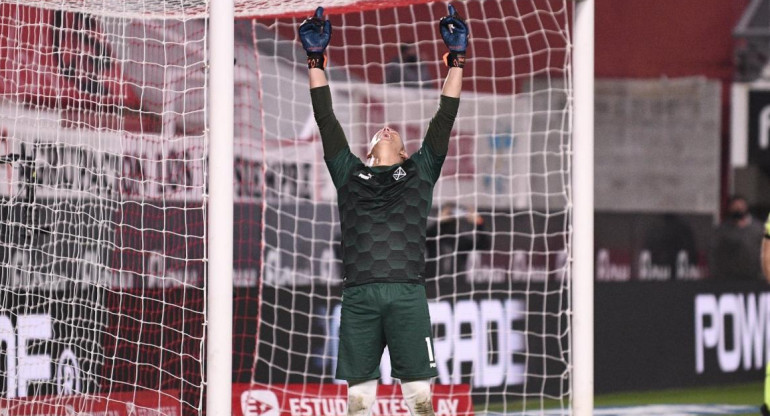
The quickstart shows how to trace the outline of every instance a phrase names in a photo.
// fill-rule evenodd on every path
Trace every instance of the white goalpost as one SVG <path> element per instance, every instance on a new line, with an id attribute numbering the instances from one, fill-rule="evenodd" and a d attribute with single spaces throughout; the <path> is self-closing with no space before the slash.
<path id="1" fill-rule="evenodd" d="M 593 311 L 594 259 L 594 59 L 594 0 L 584 0 L 577 2 L 574 37 L 574 95 L 575 99 L 574 120 L 573 211 L 573 268 L 573 358 L 573 414 L 580 416 L 593 414 L 594 378 L 594 315 Z"/>
<path id="2" fill-rule="evenodd" d="M 209 251 L 208 274 L 211 278 L 207 300 L 207 339 L 218 341 L 207 343 L 207 397 L 206 406 L 207 414 L 227 416 L 232 415 L 232 397 L 233 279 L 233 211 L 234 207 L 233 178 L 234 153 L 233 138 L 234 114 L 234 68 L 234 4 L 232 0 L 219 0 L 212 3 L 210 18 L 210 46 L 211 50 L 210 69 L 210 132 L 209 173 Z"/>
<path id="3" fill-rule="evenodd" d="M 0 409 L 9 415 L 78 414 L 345 415 L 345 384 L 335 378 L 339 317 L 342 292 L 336 195 L 326 167 L 310 103 L 305 55 L 297 37 L 297 26 L 320 4 L 334 26 L 326 70 L 336 111 L 353 153 L 362 157 L 371 134 L 386 124 L 402 133 L 409 153 L 416 151 L 438 103 L 440 86 L 447 69 L 440 60 L 445 48 L 436 28 L 449 3 L 424 0 L 373 1 L 331 0 L 317 5 L 293 0 L 17 0 L 0 3 Z M 468 22 L 471 34 L 460 108 L 429 219 L 425 274 L 439 376 L 434 383 L 434 406 L 438 415 L 592 414 L 593 405 L 593 0 L 469 0 L 450 2 Z M 374 415 L 408 415 L 386 352 Z"/>

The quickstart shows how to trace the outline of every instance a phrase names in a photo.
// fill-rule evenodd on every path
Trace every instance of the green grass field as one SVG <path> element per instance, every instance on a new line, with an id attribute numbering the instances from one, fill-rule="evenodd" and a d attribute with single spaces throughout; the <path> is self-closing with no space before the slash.
<path id="1" fill-rule="evenodd" d="M 649 404 L 728 404 L 761 405 L 764 393 L 764 386 L 763 382 L 744 384 L 735 384 L 726 386 L 668 390 L 609 394 L 596 396 L 594 402 L 596 406 L 633 406 Z"/>
<path id="2" fill-rule="evenodd" d="M 742 405 L 752 405 L 761 406 L 763 399 L 764 386 L 763 382 L 740 384 L 714 387 L 679 389 L 643 392 L 619 393 L 595 396 L 595 407 L 621 406 L 632 406 L 654 404 L 719 404 Z"/>
<path id="3" fill-rule="evenodd" d="M 597 395 L 594 400 L 595 409 L 622 407 L 630 407 L 654 405 L 737 405 L 750 406 L 758 408 L 763 402 L 764 382 L 755 383 L 736 384 L 721 386 L 715 386 L 699 388 L 675 389 L 655 391 L 629 392 Z M 482 415 L 486 412 L 502 414 L 515 414 L 521 412 L 532 412 L 537 413 L 537 409 L 556 409 L 563 408 L 569 404 L 560 404 L 555 401 L 546 401 L 542 404 L 538 401 L 529 400 L 525 403 L 510 403 L 506 406 L 501 405 L 497 406 L 492 404 L 485 408 L 475 408 L 476 413 Z"/>

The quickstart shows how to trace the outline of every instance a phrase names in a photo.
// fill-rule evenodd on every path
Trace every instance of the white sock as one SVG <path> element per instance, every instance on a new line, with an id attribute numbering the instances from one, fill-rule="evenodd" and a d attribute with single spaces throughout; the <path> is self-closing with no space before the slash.
<path id="1" fill-rule="evenodd" d="M 348 416 L 369 416 L 376 397 L 376 393 L 378 382 L 376 379 L 361 382 L 349 383 L 348 390 Z"/>
<path id="2" fill-rule="evenodd" d="M 415 380 L 401 383 L 401 387 L 403 395 L 412 416 L 434 416 L 434 412 L 432 402 L 431 384 L 429 380 L 425 379 L 426 380 Z"/>

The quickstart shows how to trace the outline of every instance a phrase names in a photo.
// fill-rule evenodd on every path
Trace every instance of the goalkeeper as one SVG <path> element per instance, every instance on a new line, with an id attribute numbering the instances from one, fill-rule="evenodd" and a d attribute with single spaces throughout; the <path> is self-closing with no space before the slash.
<path id="1" fill-rule="evenodd" d="M 315 118 L 321 134 L 325 161 L 338 194 L 338 206 L 340 215 L 342 256 L 344 273 L 337 378 L 348 381 L 348 415 L 369 415 L 375 400 L 380 360 L 385 347 L 389 347 L 393 377 L 400 379 L 403 395 L 412 415 L 433 415 L 430 379 L 437 376 L 424 278 L 427 218 L 431 209 L 433 190 L 448 150 L 450 132 L 458 110 L 469 28 L 450 5 L 448 15 L 439 21 L 439 30 L 449 50 L 444 59 L 449 69 L 441 94 L 439 108 L 429 124 L 420 149 L 410 156 L 406 153 L 403 140 L 398 131 L 383 126 L 370 140 L 365 164 L 351 152 L 346 137 L 333 112 L 331 95 L 324 69 L 327 62 L 324 51 L 330 40 L 332 30 L 331 23 L 323 18 L 323 8 L 319 7 L 314 16 L 304 21 L 299 28 L 299 36 L 307 53 L 310 93 Z"/>

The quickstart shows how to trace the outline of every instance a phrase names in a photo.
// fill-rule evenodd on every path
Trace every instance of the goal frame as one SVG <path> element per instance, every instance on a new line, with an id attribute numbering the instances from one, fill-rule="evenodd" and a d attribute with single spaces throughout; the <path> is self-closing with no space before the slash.
<path id="1" fill-rule="evenodd" d="M 594 0 L 577 0 L 575 10 L 575 18 L 573 58 L 573 82 L 574 86 L 573 123 L 572 185 L 573 203 L 571 251 L 572 267 L 572 363 L 573 371 L 571 382 L 573 395 L 572 402 L 573 414 L 577 416 L 593 415 L 594 369 L 594 313 L 593 309 L 594 293 L 594 119 Z"/>
<path id="2" fill-rule="evenodd" d="M 233 308 L 233 256 L 234 194 L 233 180 L 234 152 L 234 4 L 234 0 L 211 0 L 209 26 L 209 49 L 210 53 L 209 92 L 210 97 L 209 126 L 209 163 L 208 228 L 209 232 L 207 276 L 209 280 L 206 305 L 207 314 L 206 373 L 204 385 L 206 389 L 206 411 L 208 415 L 232 415 L 232 366 Z M 217 284 L 210 284 L 214 277 Z"/>
<path id="3" fill-rule="evenodd" d="M 208 91 L 210 95 L 209 130 L 209 191 L 207 196 L 209 229 L 207 279 L 216 278 L 216 284 L 208 285 L 206 304 L 208 317 L 207 332 L 205 385 L 207 390 L 206 409 L 208 415 L 230 415 L 232 404 L 233 242 L 233 210 L 234 206 L 233 175 L 234 67 L 234 24 L 235 8 L 233 0 L 210 0 L 209 47 L 210 55 Z M 572 57 L 573 81 L 573 110 L 572 190 L 573 200 L 571 248 L 572 312 L 572 413 L 577 416 L 591 415 L 593 411 L 593 331 L 593 284 L 594 278 L 593 239 L 594 101 L 594 0 L 575 0 L 575 21 Z"/>

